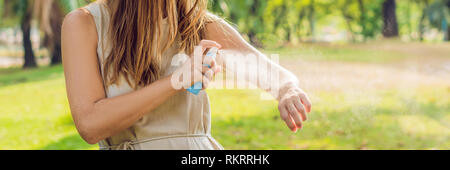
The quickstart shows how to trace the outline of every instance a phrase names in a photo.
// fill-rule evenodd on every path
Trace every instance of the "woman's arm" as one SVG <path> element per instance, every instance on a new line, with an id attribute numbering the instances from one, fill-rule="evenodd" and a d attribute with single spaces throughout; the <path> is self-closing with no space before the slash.
<path id="1" fill-rule="evenodd" d="M 97 33 L 95 23 L 92 17 L 87 11 L 82 10 L 78 10 L 69 14 L 65 19 L 62 30 L 62 42 L 63 62 L 66 81 L 67 92 L 73 118 L 76 126 L 83 139 L 90 144 L 94 144 L 102 140 L 128 128 L 150 111 L 154 109 L 163 103 L 170 97 L 174 95 L 180 90 L 174 89 L 171 83 L 171 76 L 164 78 L 149 85 L 137 91 L 112 98 L 106 98 L 104 87 L 97 57 Z M 200 45 L 205 48 L 214 47 L 221 48 L 217 43 L 209 41 L 202 41 Z M 189 67 L 181 67 L 189 69 L 182 69 L 176 70 L 181 72 L 191 71 Z M 201 68 L 199 69 L 194 69 L 195 74 L 202 74 Z M 205 77 L 202 81 L 209 81 Z M 192 83 L 200 80 L 193 80 Z"/>
<path id="2" fill-rule="evenodd" d="M 62 34 L 62 40 L 63 62 L 65 74 L 68 97 L 75 124 L 81 136 L 90 144 L 94 144 L 129 127 L 142 117 L 145 113 L 157 107 L 177 92 L 170 84 L 170 77 L 158 81 L 138 91 L 112 98 L 107 99 L 106 97 L 97 57 L 97 34 L 95 24 L 91 15 L 83 10 L 78 10 L 68 15 L 63 23 Z"/>
<path id="3" fill-rule="evenodd" d="M 279 73 L 278 84 L 280 86 L 274 86 L 272 82 L 261 82 L 272 74 L 264 74 L 258 71 L 256 75 L 251 73 L 245 73 L 248 79 L 258 80 L 255 84 L 259 87 L 268 91 L 275 91 L 274 97 L 276 97 L 279 102 L 279 107 L 280 115 L 287 125 L 292 131 L 296 131 L 302 128 L 302 122 L 307 121 L 307 112 L 311 112 L 311 103 L 306 93 L 298 87 L 298 80 L 295 75 L 280 66 L 276 63 L 271 62 L 268 58 L 244 40 L 242 37 L 234 28 L 224 21 L 219 19 L 218 21 L 210 23 L 206 26 L 207 29 L 206 38 L 217 42 L 222 45 L 223 53 L 221 54 L 223 61 L 217 63 L 227 64 L 227 60 L 238 60 L 245 61 L 245 58 L 231 58 L 227 56 L 237 56 L 235 55 L 227 55 L 226 52 L 235 53 L 239 53 L 238 57 L 245 57 L 254 56 L 260 65 L 268 65 L 271 72 L 277 71 Z M 246 68 L 255 67 L 258 63 L 247 63 Z M 231 67 L 224 65 L 224 70 L 233 71 Z M 268 85 L 266 84 L 272 85 L 267 89 L 263 84 Z M 248 72 L 248 69 L 243 69 Z"/>

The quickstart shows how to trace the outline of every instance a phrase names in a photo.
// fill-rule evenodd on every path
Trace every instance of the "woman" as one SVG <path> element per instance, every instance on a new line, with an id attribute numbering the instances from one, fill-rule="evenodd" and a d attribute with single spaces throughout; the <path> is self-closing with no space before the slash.
<path id="1" fill-rule="evenodd" d="M 210 68 L 188 62 L 178 67 L 172 67 L 170 63 L 173 55 L 183 52 L 194 58 L 194 47 L 200 46 L 202 51 L 215 47 L 224 50 L 230 50 L 258 54 L 261 58 L 280 70 L 280 78 L 286 80 L 278 91 L 279 108 L 281 117 L 292 131 L 302 128 L 302 122 L 307 119 L 306 113 L 311 111 L 311 104 L 305 93 L 299 88 L 291 73 L 270 62 L 248 43 L 228 24 L 206 11 L 206 0 L 189 1 L 129 0 L 105 0 L 95 2 L 66 16 L 62 29 L 63 59 L 67 90 L 73 118 L 80 135 L 89 144 L 99 143 L 101 149 L 162 149 L 201 150 L 224 149 L 210 136 L 210 104 L 207 94 L 203 91 L 197 95 L 192 94 L 183 89 L 175 89 L 171 80 L 174 73 L 184 73 L 194 75 L 203 75 L 183 85 L 187 87 L 201 81 L 206 89 L 212 75 L 222 70 L 212 57 L 205 59 L 203 64 L 209 64 Z"/>

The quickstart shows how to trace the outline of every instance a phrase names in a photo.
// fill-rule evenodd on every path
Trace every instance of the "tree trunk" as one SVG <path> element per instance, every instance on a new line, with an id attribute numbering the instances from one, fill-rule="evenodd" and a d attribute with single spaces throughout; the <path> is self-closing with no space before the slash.
<path id="1" fill-rule="evenodd" d="M 349 34 L 350 32 L 350 38 L 352 42 L 356 42 L 356 39 L 355 38 L 353 29 L 351 25 L 351 21 L 349 17 L 345 17 L 344 15 L 345 22 L 346 20 L 346 24 Z"/>
<path id="2" fill-rule="evenodd" d="M 284 43 L 289 43 L 291 40 L 291 29 L 287 19 L 288 12 L 289 8 L 287 2 L 284 2 L 280 7 L 279 6 L 275 12 L 278 15 L 275 17 L 274 28 L 276 30 L 279 28 L 283 29 L 285 31 L 284 40 L 283 38 Z"/>
<path id="3" fill-rule="evenodd" d="M 258 48 L 262 48 L 263 46 L 262 44 L 257 37 L 257 32 L 258 34 L 256 27 L 259 25 L 254 25 L 252 26 L 251 26 L 248 32 L 248 36 L 251 44 L 256 47 Z M 254 1 L 254 2 L 251 7 L 249 13 L 253 16 L 257 17 L 256 19 L 258 20 L 260 25 L 258 26 L 262 26 L 264 25 L 262 17 L 258 14 L 259 7 L 260 9 L 262 5 L 260 1 Z M 251 22 L 253 21 L 248 21 Z"/>
<path id="4" fill-rule="evenodd" d="M 316 21 L 315 14 L 315 5 L 314 7 L 315 3 L 314 0 L 311 0 L 309 7 L 309 12 L 308 19 L 310 26 L 309 24 L 310 28 L 310 35 L 312 39 L 312 41 L 314 41 L 315 31 L 315 19 Z"/>
<path id="5" fill-rule="evenodd" d="M 450 41 L 450 26 L 447 26 L 447 31 L 445 32 L 447 32 L 445 37 L 445 41 Z"/>
<path id="6" fill-rule="evenodd" d="M 398 37 L 399 35 L 397 19 L 396 12 L 396 4 L 395 0 L 385 0 L 383 4 L 383 21 L 384 19 L 383 33 L 384 37 L 389 38 L 394 37 Z"/>
<path id="7" fill-rule="evenodd" d="M 248 34 L 248 36 L 250 43 L 251 44 L 257 48 L 262 48 L 263 46 L 260 42 L 258 38 L 257 37 L 256 33 L 252 31 L 249 31 Z"/>
<path id="8" fill-rule="evenodd" d="M 419 23 L 418 29 L 419 35 L 419 40 L 422 41 L 424 40 L 425 26 L 426 15 L 428 6 L 428 0 L 424 0 L 424 5 L 422 11 L 421 17 Z"/>
<path id="9" fill-rule="evenodd" d="M 364 3 L 363 0 L 358 0 L 358 5 L 360 12 L 360 16 L 359 21 L 362 28 L 361 33 L 363 35 L 363 39 L 365 40 L 367 36 L 366 18 L 366 12 L 364 7 Z"/>
<path id="10" fill-rule="evenodd" d="M 291 40 L 291 30 L 289 26 L 288 26 L 284 29 L 286 30 L 285 39 L 287 43 L 291 42 L 292 38 Z"/>
<path id="11" fill-rule="evenodd" d="M 295 27 L 294 29 L 295 31 L 295 37 L 296 35 L 301 42 L 302 40 L 302 36 L 301 32 L 302 26 L 302 22 L 304 18 L 305 14 L 305 8 L 302 8 L 300 11 L 298 18 L 299 18 L 298 21 L 298 22 Z"/>
<path id="12" fill-rule="evenodd" d="M 425 14 L 426 16 L 425 12 L 427 11 L 423 10 L 422 15 L 419 22 L 419 30 L 418 28 L 419 36 L 419 40 L 422 41 L 424 40 L 425 26 L 425 16 L 426 18 Z"/>
<path id="13" fill-rule="evenodd" d="M 21 22 L 21 28 L 23 36 L 22 35 L 23 39 L 24 57 L 24 63 L 23 68 L 32 68 L 37 67 L 37 65 L 32 47 L 31 36 L 31 10 L 27 8 L 26 12 L 25 12 Z"/>
<path id="14" fill-rule="evenodd" d="M 348 32 L 350 33 L 350 39 L 352 42 L 356 42 L 356 40 L 354 34 L 355 33 L 354 31 L 351 23 L 353 19 L 351 15 L 349 14 L 348 13 L 349 0 L 347 0 L 345 4 L 340 8 L 341 12 L 346 24 Z"/>
<path id="15" fill-rule="evenodd" d="M 57 43 L 59 44 L 55 44 L 55 46 L 53 48 L 52 52 L 51 65 L 55 65 L 60 64 L 62 63 L 61 44 L 62 43 Z"/>
<path id="16" fill-rule="evenodd" d="M 411 22 L 412 24 L 411 17 L 411 8 L 407 8 L 406 11 L 406 17 L 408 21 L 406 25 L 407 25 L 408 29 L 408 36 L 412 38 L 412 34 L 413 32 Z M 412 6 L 412 2 L 410 1 L 407 2 L 408 6 Z"/>
<path id="17" fill-rule="evenodd" d="M 447 26 L 447 32 L 446 30 L 447 33 L 446 34 L 445 41 L 450 41 L 450 26 Z M 446 3 L 447 7 L 448 8 L 450 9 L 450 1 L 447 1 L 447 5 Z"/>
<path id="18" fill-rule="evenodd" d="M 50 23 L 51 31 L 52 31 L 50 36 L 49 50 L 51 50 L 51 54 L 52 56 L 51 61 L 51 65 L 61 64 L 62 60 L 61 47 L 61 28 L 64 16 L 64 14 L 62 10 L 59 5 L 59 1 L 53 1 L 52 4 L 52 9 L 54 12 L 50 17 Z"/>
<path id="19" fill-rule="evenodd" d="M 289 20 L 285 19 L 284 30 L 286 31 L 284 40 L 285 38 L 286 43 L 290 43 L 292 39 L 291 38 L 291 25 L 289 25 Z M 284 2 L 283 5 L 283 10 L 284 10 L 283 14 L 286 19 L 288 16 L 288 12 L 289 8 L 287 3 L 289 2 Z"/>

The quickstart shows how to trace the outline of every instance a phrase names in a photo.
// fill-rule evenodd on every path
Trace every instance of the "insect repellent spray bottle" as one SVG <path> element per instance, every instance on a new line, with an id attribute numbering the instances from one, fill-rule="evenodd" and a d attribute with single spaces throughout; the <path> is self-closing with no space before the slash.
<path id="1" fill-rule="evenodd" d="M 196 82 L 194 85 L 187 89 L 187 91 L 195 95 L 198 95 L 203 88 L 203 83 L 201 82 Z M 207 52 L 206 57 L 212 57 L 215 61 L 217 53 L 218 52 L 218 48 L 214 47 L 212 48 Z M 204 64 L 203 66 L 205 66 L 209 68 L 211 68 L 212 67 L 208 64 Z"/>

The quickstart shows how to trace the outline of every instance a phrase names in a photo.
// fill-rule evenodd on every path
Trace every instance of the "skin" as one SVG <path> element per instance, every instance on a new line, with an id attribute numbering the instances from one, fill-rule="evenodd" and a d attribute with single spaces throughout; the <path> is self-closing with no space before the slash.
<path id="1" fill-rule="evenodd" d="M 95 23 L 91 15 L 86 11 L 81 9 L 70 13 L 66 16 L 62 28 L 62 41 L 63 63 L 66 81 L 66 87 L 72 115 L 78 131 L 82 138 L 89 144 L 95 144 L 128 128 L 140 119 L 146 114 L 155 109 L 166 101 L 170 97 L 182 91 L 172 88 L 171 81 L 171 76 L 163 78 L 139 90 L 119 96 L 111 98 L 107 98 L 104 87 L 97 57 L 97 33 Z M 290 130 L 295 131 L 302 128 L 302 122 L 306 121 L 307 117 L 306 113 L 311 111 L 311 103 L 305 92 L 298 87 L 294 81 L 286 84 L 280 90 L 279 105 L 280 115 Z M 225 31 L 217 31 L 220 24 L 212 23 L 207 25 L 207 40 L 203 40 L 199 45 L 204 50 L 212 47 L 216 47 L 220 49 L 228 49 L 251 52 L 261 54 L 257 50 L 247 43 L 231 26 L 227 25 L 223 28 Z M 201 74 L 205 76 L 193 76 L 202 78 L 193 80 L 190 85 L 201 80 L 206 88 L 214 74 L 220 71 L 221 67 L 212 59 L 205 58 L 204 62 L 212 66 L 211 69 L 203 67 L 198 68 L 194 67 L 192 75 L 197 74 Z M 188 62 L 177 71 L 192 71 L 185 66 L 194 62 Z M 288 73 L 282 72 L 280 76 L 288 76 Z M 223 34 L 227 32 L 230 34 Z"/>
<path id="2" fill-rule="evenodd" d="M 279 90 L 279 95 L 277 99 L 279 102 L 278 108 L 282 119 L 291 131 L 295 132 L 303 127 L 303 122 L 307 121 L 307 114 L 311 112 L 312 104 L 307 94 L 302 89 L 298 87 L 297 78 L 290 72 L 278 65 L 269 61 L 267 57 L 243 39 L 239 32 L 223 20 L 221 24 L 213 23 L 207 25 L 207 39 L 217 42 L 222 45 L 222 49 L 229 51 L 237 51 L 242 54 L 253 54 L 257 56 L 259 62 L 266 62 L 272 68 L 278 69 L 280 73 L 280 79 L 282 82 L 281 88 Z M 260 84 L 256 85 L 261 88 Z M 217 59 L 221 59 L 220 55 Z M 221 63 L 227 63 L 222 61 Z"/>

